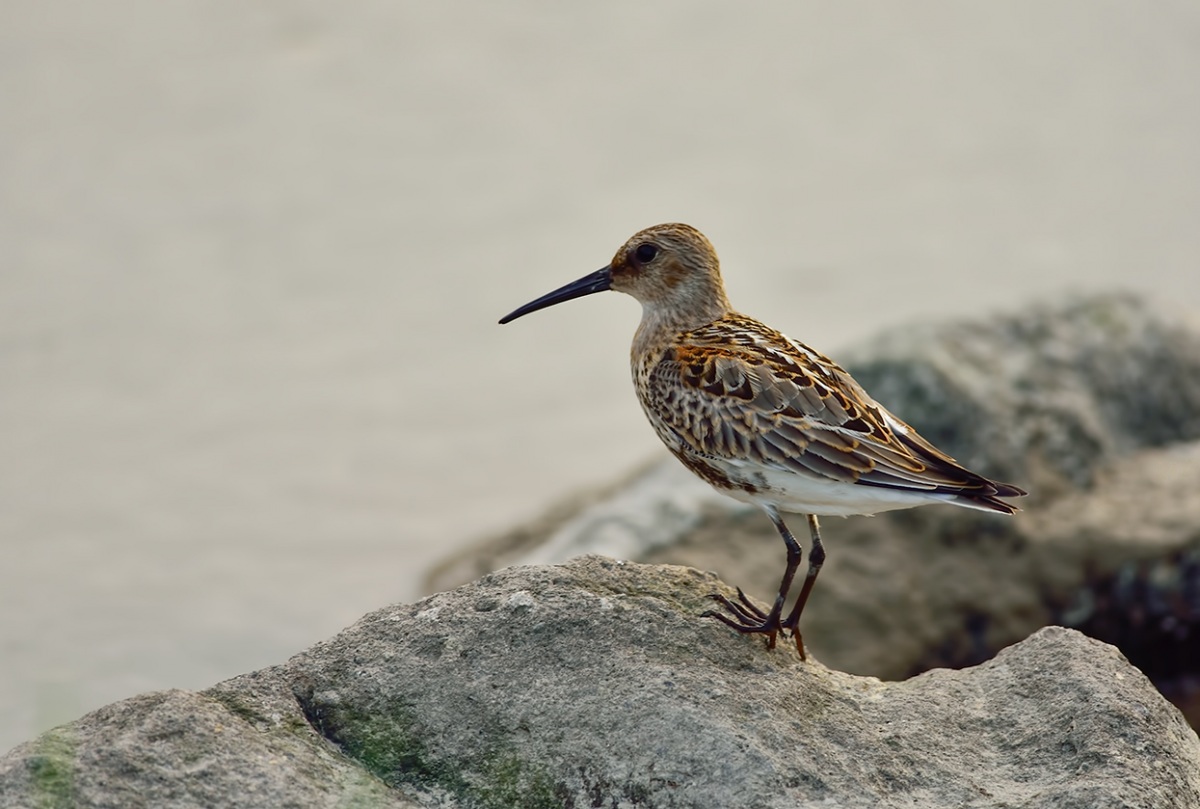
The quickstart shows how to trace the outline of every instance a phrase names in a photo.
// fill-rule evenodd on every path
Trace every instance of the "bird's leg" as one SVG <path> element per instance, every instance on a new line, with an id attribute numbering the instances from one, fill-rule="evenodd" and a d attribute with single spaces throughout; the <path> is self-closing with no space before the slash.
<path id="1" fill-rule="evenodd" d="M 729 612 L 732 616 L 713 610 L 705 611 L 701 617 L 714 617 L 739 632 L 750 634 L 765 634 L 768 639 L 768 648 L 774 648 L 777 634 L 787 624 L 781 623 L 782 610 L 796 572 L 802 558 L 802 549 L 777 512 L 773 507 L 763 506 L 778 530 L 787 547 L 787 565 L 774 604 L 769 612 L 765 613 L 738 589 L 738 602 L 734 601 L 721 594 L 714 594 L 710 596 Z"/>
<path id="2" fill-rule="evenodd" d="M 782 628 L 790 630 L 802 659 L 806 658 L 801 634 L 798 628 L 798 623 L 809 596 L 825 559 L 825 552 L 820 536 L 818 520 L 816 515 L 807 515 L 812 542 L 812 546 L 809 556 L 809 565 L 801 591 L 793 608 L 786 619 L 781 623 Z"/>

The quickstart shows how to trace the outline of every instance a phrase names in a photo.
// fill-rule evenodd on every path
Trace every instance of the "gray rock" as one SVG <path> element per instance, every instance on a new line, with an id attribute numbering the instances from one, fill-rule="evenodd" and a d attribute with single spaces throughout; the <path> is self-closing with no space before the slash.
<path id="1" fill-rule="evenodd" d="M 846 366 L 873 396 L 898 413 L 937 445 L 947 449 L 971 468 L 999 478 L 1030 482 L 1038 499 L 1046 500 L 1061 487 L 1046 491 L 1056 477 L 1071 488 L 1090 487 L 1099 471 L 1138 450 L 1200 440 L 1200 332 L 1125 293 L 1065 299 L 987 321 L 901 328 L 885 332 L 844 356 Z"/>
<path id="2" fill-rule="evenodd" d="M 414 604 L 383 609 L 282 665 L 228 681 L 202 693 L 166 692 L 117 703 L 14 750 L 0 761 L 0 806 L 159 807 L 225 806 L 613 807 L 1013 807 L 1182 809 L 1200 804 L 1200 742 L 1179 715 L 1115 649 L 1067 629 L 1047 628 L 974 669 L 933 671 L 898 684 L 838 673 L 783 646 L 775 650 L 699 616 L 718 580 L 689 568 L 633 565 L 590 556 L 561 567 L 513 568 Z"/>
<path id="3" fill-rule="evenodd" d="M 263 716 L 246 707 L 252 701 L 234 689 L 200 693 L 174 690 L 147 694 L 109 705 L 18 747 L 0 760 L 0 807 L 54 809 L 89 807 L 182 809 L 186 807 L 325 807 L 386 807 L 413 809 L 417 806 L 326 745 L 320 743 L 292 703 L 283 702 Z"/>

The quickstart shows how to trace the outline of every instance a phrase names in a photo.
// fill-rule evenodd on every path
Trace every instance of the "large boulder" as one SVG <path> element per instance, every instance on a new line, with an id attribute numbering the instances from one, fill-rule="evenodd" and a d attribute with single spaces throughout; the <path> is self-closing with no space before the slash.
<path id="1" fill-rule="evenodd" d="M 775 650 L 699 616 L 713 590 L 729 591 L 714 577 L 689 568 L 629 564 L 589 556 L 566 565 L 512 568 L 417 603 L 384 608 L 284 664 L 230 680 L 201 693 L 166 692 L 117 703 L 49 733 L 0 759 L 0 806 L 155 807 L 551 807 L 995 807 L 1078 809 L 1195 807 L 1200 793 L 1200 742 L 1178 713 L 1116 649 L 1068 629 L 1046 628 L 974 669 L 933 671 L 896 684 L 833 671 L 784 644 Z"/>
<path id="2" fill-rule="evenodd" d="M 871 394 L 972 468 L 1030 489 L 1022 514 L 1009 518 L 941 506 L 822 523 L 829 557 L 804 615 L 804 637 L 817 656 L 839 670 L 897 680 L 933 667 L 977 664 L 1048 623 L 1066 623 L 1121 646 L 1200 725 L 1200 332 L 1126 294 L 1062 300 L 991 320 L 892 330 L 847 353 L 846 364 Z M 777 589 L 785 551 L 770 521 L 759 511 L 718 494 L 666 454 L 612 485 L 565 503 L 534 524 L 515 529 L 449 561 L 431 574 L 428 590 L 446 589 L 504 565 L 560 562 L 580 554 L 599 553 L 642 562 L 686 564 L 710 570 L 765 602 Z M 804 522 L 797 518 L 792 525 L 804 544 Z"/>
<path id="3" fill-rule="evenodd" d="M 948 449 L 971 468 L 1005 479 L 1027 482 L 1037 501 L 1046 501 L 1066 489 L 1088 488 L 1112 464 L 1141 450 L 1200 440 L 1200 334 L 1188 323 L 1125 293 L 1071 297 L 979 322 L 961 322 L 892 329 L 873 338 L 845 355 L 846 365 L 873 396 L 898 412 L 935 444 Z"/>

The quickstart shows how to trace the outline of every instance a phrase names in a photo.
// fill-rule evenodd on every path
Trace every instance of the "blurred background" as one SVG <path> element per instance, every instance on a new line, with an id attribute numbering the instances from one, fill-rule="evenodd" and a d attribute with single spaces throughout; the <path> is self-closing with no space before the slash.
<path id="1" fill-rule="evenodd" d="M 672 219 L 698 225 L 717 245 L 734 305 L 830 353 L 894 324 L 1010 310 L 1065 290 L 1128 288 L 1187 310 L 1200 300 L 1200 6 L 1182 1 L 1147 4 L 1064 0 L 974 4 L 946 2 L 612 4 L 348 2 L 9 2 L 0 8 L 0 750 L 94 707 L 153 688 L 195 688 L 281 660 L 387 603 L 415 598 L 430 564 L 662 452 L 631 392 L 626 358 L 639 307 L 624 296 L 596 296 L 499 328 L 496 319 L 525 301 L 600 267 L 635 229 Z"/>

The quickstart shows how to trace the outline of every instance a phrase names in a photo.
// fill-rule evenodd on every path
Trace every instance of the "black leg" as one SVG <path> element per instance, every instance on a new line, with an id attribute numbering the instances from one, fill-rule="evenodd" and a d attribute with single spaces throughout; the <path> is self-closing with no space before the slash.
<path id="1" fill-rule="evenodd" d="M 720 594 L 711 595 L 730 615 L 713 610 L 704 612 L 701 617 L 714 617 L 739 632 L 768 635 L 768 648 L 774 648 L 777 634 L 787 625 L 781 621 L 782 610 L 797 569 L 802 558 L 802 549 L 777 512 L 773 507 L 763 507 L 780 533 L 787 547 L 787 565 L 774 604 L 769 612 L 765 613 L 750 601 L 739 588 L 737 603 Z M 797 641 L 803 658 L 803 647 Z M 813 577 L 811 561 L 809 577 Z M 806 580 L 806 589 L 812 585 Z"/>
<path id="2" fill-rule="evenodd" d="M 801 634 L 798 628 L 798 623 L 821 568 L 825 559 L 825 552 L 821 540 L 818 521 L 816 515 L 807 515 L 812 541 L 812 547 L 809 557 L 809 565 L 801 591 L 793 608 L 786 619 L 782 623 L 782 627 L 790 630 L 802 659 L 806 658 Z"/>

